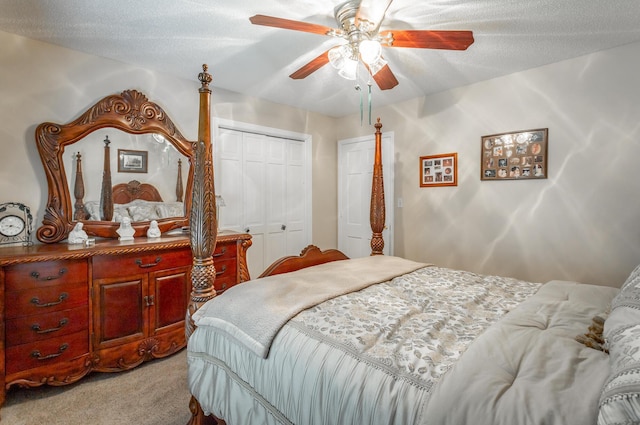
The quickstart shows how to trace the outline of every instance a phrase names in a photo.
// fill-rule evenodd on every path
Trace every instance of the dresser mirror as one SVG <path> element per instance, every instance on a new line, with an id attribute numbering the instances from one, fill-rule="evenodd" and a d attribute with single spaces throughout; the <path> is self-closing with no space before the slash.
<path id="1" fill-rule="evenodd" d="M 124 217 L 130 218 L 136 237 L 145 236 L 151 221 L 156 220 L 162 233 L 187 226 L 191 203 L 191 192 L 194 175 L 193 160 L 194 156 L 193 143 L 185 139 L 160 106 L 148 100 L 144 94 L 134 90 L 127 90 L 118 95 L 107 96 L 84 112 L 79 118 L 67 124 L 43 123 L 37 127 L 35 137 L 48 182 L 48 199 L 43 221 L 36 234 L 42 243 L 55 243 L 63 240 L 79 221 L 83 223 L 83 230 L 91 237 L 118 238 L 116 231 Z"/>

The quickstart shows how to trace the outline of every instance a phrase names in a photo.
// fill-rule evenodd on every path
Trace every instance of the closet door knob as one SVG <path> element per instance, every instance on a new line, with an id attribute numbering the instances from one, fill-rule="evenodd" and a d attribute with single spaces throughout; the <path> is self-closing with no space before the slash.
<path id="1" fill-rule="evenodd" d="M 246 228 L 245 229 L 245 233 L 249 233 L 250 232 L 250 228 L 248 227 Z"/>
<path id="2" fill-rule="evenodd" d="M 286 230 L 286 226 L 284 223 L 281 227 L 281 230 L 284 230 L 282 231 Z"/>

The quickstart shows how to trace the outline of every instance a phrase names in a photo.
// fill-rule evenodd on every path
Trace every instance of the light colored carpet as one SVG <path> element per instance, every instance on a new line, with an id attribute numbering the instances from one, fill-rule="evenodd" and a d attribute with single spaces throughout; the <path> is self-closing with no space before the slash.
<path id="1" fill-rule="evenodd" d="M 190 418 L 188 406 L 190 398 L 186 377 L 186 349 L 168 358 L 148 362 L 130 371 L 117 373 L 93 373 L 74 384 L 61 387 L 52 387 L 46 386 L 30 389 L 13 389 L 9 391 L 5 405 L 0 409 L 1 425 L 87 425 L 186 425 Z"/>

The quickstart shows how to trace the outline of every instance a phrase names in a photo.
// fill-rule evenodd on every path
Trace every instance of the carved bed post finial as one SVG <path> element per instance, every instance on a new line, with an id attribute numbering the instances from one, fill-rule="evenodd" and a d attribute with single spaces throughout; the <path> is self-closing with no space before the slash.
<path id="1" fill-rule="evenodd" d="M 191 276 L 192 288 L 189 304 L 186 315 L 185 328 L 187 339 L 196 328 L 191 317 L 201 305 L 216 296 L 214 285 L 216 274 L 212 255 L 215 249 L 217 234 L 216 209 L 212 149 L 210 133 L 210 99 L 211 91 L 208 86 L 212 79 L 207 72 L 207 66 L 203 65 L 203 73 L 198 74 L 202 85 L 199 90 L 200 98 L 198 140 L 195 144 L 194 179 L 192 194 L 192 203 L 189 223 L 191 248 L 193 256 L 193 263 Z"/>
<path id="2" fill-rule="evenodd" d="M 198 78 L 200 81 L 202 85 L 200 92 L 202 92 L 202 90 L 209 90 L 209 84 L 210 84 L 212 80 L 212 76 L 207 72 L 209 67 L 205 64 L 203 64 L 202 69 L 203 67 L 203 72 L 198 74 Z"/>
<path id="3" fill-rule="evenodd" d="M 375 153 L 373 171 L 370 211 L 370 222 L 372 231 L 371 248 L 372 250 L 371 255 L 383 255 L 384 241 L 382 235 L 385 223 L 385 211 L 384 188 L 383 175 L 382 152 L 382 135 L 381 131 L 382 125 L 378 117 L 375 126 L 376 130 L 375 137 Z"/>

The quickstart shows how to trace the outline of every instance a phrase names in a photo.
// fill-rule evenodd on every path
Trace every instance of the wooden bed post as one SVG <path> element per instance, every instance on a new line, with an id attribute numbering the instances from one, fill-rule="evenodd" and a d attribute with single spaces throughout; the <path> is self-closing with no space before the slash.
<path id="1" fill-rule="evenodd" d="M 193 263 L 191 275 L 192 289 L 189 303 L 186 314 L 185 329 L 187 341 L 196 328 L 192 319 L 193 313 L 205 303 L 216 296 L 214 285 L 216 274 L 212 255 L 215 249 L 217 234 L 217 224 L 214 179 L 212 150 L 210 130 L 210 101 L 211 91 L 208 87 L 213 78 L 207 72 L 208 67 L 204 63 L 203 70 L 198 77 L 202 85 L 199 90 L 200 99 L 198 141 L 194 144 L 195 156 L 191 211 L 189 223 L 190 231 L 190 241 L 193 258 Z M 214 418 L 205 416 L 198 401 L 192 395 L 189 406 L 192 416 L 187 425 L 205 425 L 218 423 Z"/>
<path id="2" fill-rule="evenodd" d="M 84 186 L 82 170 L 81 154 L 78 151 L 76 154 L 76 174 L 74 184 L 75 209 L 74 216 L 74 220 L 79 221 L 87 219 L 87 215 L 83 201 L 84 195 Z"/>
<path id="3" fill-rule="evenodd" d="M 114 209 L 112 195 L 112 186 L 110 160 L 110 149 L 109 144 L 111 143 L 107 136 L 105 136 L 104 145 L 104 150 L 103 173 L 100 203 L 100 219 L 103 221 L 111 221 L 113 217 Z"/>
<path id="4" fill-rule="evenodd" d="M 384 188 L 383 175 L 382 152 L 382 138 L 380 118 L 378 118 L 375 126 L 376 130 L 375 137 L 375 153 L 373 171 L 372 188 L 370 204 L 370 223 L 372 231 L 371 248 L 371 255 L 383 255 L 384 241 L 382 235 L 385 223 L 385 211 Z"/>
<path id="5" fill-rule="evenodd" d="M 183 191 L 182 169 L 182 160 L 178 158 L 178 167 L 176 187 L 176 201 L 179 202 L 183 202 L 183 195 L 184 189 Z"/>
<path id="6" fill-rule="evenodd" d="M 217 230 L 213 162 L 210 128 L 210 101 L 211 91 L 208 84 L 212 81 L 212 76 L 206 72 L 208 68 L 206 63 L 198 77 L 202 85 L 199 90 L 200 96 L 199 121 L 198 140 L 195 144 L 195 160 L 191 210 L 189 223 L 190 229 L 190 241 L 193 258 L 193 263 L 191 275 L 192 289 L 186 316 L 185 328 L 187 339 L 195 329 L 192 317 L 193 313 L 202 305 L 216 296 L 214 285 L 216 273 L 212 256 L 215 249 L 217 234 Z"/>

